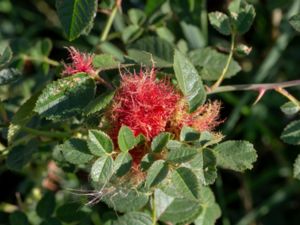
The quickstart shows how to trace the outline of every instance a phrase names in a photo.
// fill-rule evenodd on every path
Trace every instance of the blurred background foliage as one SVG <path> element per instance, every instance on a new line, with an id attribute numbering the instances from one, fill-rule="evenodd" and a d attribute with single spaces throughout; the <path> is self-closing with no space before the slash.
<path id="1" fill-rule="evenodd" d="M 213 11 L 226 11 L 229 1 L 221 0 L 168 0 L 128 0 L 122 2 L 122 14 L 118 12 L 111 31 L 105 41 L 99 41 L 107 19 L 105 12 L 113 7 L 113 1 L 105 0 L 99 2 L 99 8 L 92 30 L 88 36 L 84 35 L 71 42 L 67 41 L 64 35 L 56 12 L 54 0 L 0 0 L 0 50 L 9 42 L 14 53 L 13 66 L 22 71 L 23 76 L 12 85 L 0 86 L 1 112 L 6 109 L 7 116 L 2 115 L 0 143 L 0 151 L 6 144 L 7 129 L 5 125 L 5 116 L 10 119 L 19 107 L 34 93 L 38 93 L 45 85 L 50 80 L 59 78 L 60 67 L 56 63 L 67 59 L 67 52 L 65 46 L 74 46 L 86 52 L 107 52 L 122 60 L 125 52 L 139 40 L 144 37 L 157 36 L 186 52 L 207 46 L 212 46 L 222 52 L 228 52 L 230 38 L 219 34 L 207 23 L 206 13 Z M 226 121 L 221 128 L 228 139 L 245 139 L 253 143 L 258 152 L 258 159 L 252 171 L 241 174 L 224 170 L 220 173 L 217 181 L 213 188 L 222 210 L 222 217 L 218 220 L 217 224 L 236 224 L 299 225 L 300 183 L 292 177 L 292 165 L 299 152 L 299 147 L 284 144 L 279 138 L 283 128 L 296 116 L 285 116 L 279 108 L 286 100 L 275 92 L 268 92 L 257 105 L 253 105 L 257 92 L 235 92 L 230 93 L 214 94 L 211 98 L 221 99 L 223 103 L 222 116 Z M 57 186 L 84 189 L 83 180 L 89 179 L 79 172 L 74 174 L 72 168 L 66 168 L 65 173 L 54 171 L 51 162 L 51 147 L 57 142 L 46 143 L 44 147 L 34 148 L 38 139 L 34 138 L 28 144 L 14 149 L 17 155 L 26 149 L 27 157 L 23 157 L 25 166 L 19 173 L 8 170 L 3 155 L 0 160 L 0 224 L 28 224 L 24 215 L 19 212 L 11 214 L 18 206 L 25 209 L 31 222 L 39 224 L 41 219 L 53 214 L 55 207 L 57 217 L 69 224 L 105 224 L 106 218 L 116 215 L 101 203 L 90 208 L 84 206 L 79 197 L 60 189 L 56 194 L 56 203 L 52 192 L 45 192 L 46 188 L 51 189 Z M 256 8 L 256 17 L 253 25 L 249 32 L 238 38 L 238 42 L 252 47 L 252 51 L 248 57 L 234 56 L 241 68 L 238 76 L 225 80 L 224 84 L 280 82 L 299 78 L 300 38 L 287 22 L 288 18 L 299 11 L 298 0 L 248 0 Z M 299 88 L 293 88 L 291 92 L 300 98 Z M 42 123 L 47 129 L 47 121 L 34 120 L 30 123 Z M 53 219 L 42 224 L 61 224 Z M 43 205 L 43 198 L 47 198 L 47 206 Z"/>

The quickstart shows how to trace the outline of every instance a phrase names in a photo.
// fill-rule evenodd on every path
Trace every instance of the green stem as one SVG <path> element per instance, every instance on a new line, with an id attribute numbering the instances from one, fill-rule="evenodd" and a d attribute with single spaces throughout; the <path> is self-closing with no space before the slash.
<path id="1" fill-rule="evenodd" d="M 121 4 L 121 0 L 116 0 L 116 2 L 107 21 L 103 31 L 101 35 L 100 40 L 102 42 L 104 42 L 107 38 L 113 22 L 117 12 Z"/>
<path id="2" fill-rule="evenodd" d="M 59 66 L 60 64 L 59 62 L 52 59 L 50 59 L 47 57 L 46 56 L 38 58 L 37 57 L 33 57 L 26 55 L 21 55 L 21 57 L 25 60 L 35 61 L 37 62 L 48 63 L 50 65 L 55 66 Z"/>
<path id="3" fill-rule="evenodd" d="M 231 43 L 230 52 L 228 56 L 227 61 L 223 70 L 219 78 L 216 82 L 211 88 L 213 90 L 220 86 L 220 85 L 223 81 L 227 72 L 232 59 L 235 45 L 235 35 L 236 37 L 235 33 L 232 33 L 231 38 Z"/>
<path id="4" fill-rule="evenodd" d="M 207 46 L 208 40 L 208 29 L 207 12 L 207 0 L 202 0 L 201 11 L 200 19 L 201 27 L 202 32 L 205 40 Z"/>
<path id="5" fill-rule="evenodd" d="M 69 133 L 56 131 L 43 131 L 27 127 L 22 127 L 21 129 L 26 132 L 30 133 L 30 134 L 38 136 L 42 136 L 52 138 L 60 138 L 62 139 L 67 138 L 71 135 Z"/>
<path id="6" fill-rule="evenodd" d="M 156 213 L 155 200 L 154 193 L 152 196 L 152 206 L 153 210 L 152 215 L 152 225 L 156 225 L 157 217 Z"/>

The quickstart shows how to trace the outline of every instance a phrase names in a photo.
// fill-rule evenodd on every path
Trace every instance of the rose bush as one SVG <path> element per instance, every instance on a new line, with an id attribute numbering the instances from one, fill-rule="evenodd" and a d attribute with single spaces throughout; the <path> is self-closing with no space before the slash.
<path id="1" fill-rule="evenodd" d="M 0 32 L 0 127 L 1 179 L 3 200 L 0 206 L 0 223 L 16 225 L 39 224 L 99 224 L 127 225 L 184 224 L 207 225 L 219 223 L 228 224 L 279 224 L 289 216 L 289 224 L 297 224 L 297 213 L 285 213 L 286 209 L 299 210 L 298 201 L 289 202 L 291 206 L 282 206 L 280 214 L 268 213 L 278 203 L 286 202 L 290 195 L 299 196 L 300 159 L 298 154 L 286 156 L 283 152 L 284 144 L 300 145 L 300 126 L 297 117 L 300 107 L 296 92 L 292 94 L 287 88 L 300 85 L 300 81 L 288 75 L 298 67 L 293 49 L 287 49 L 287 60 L 282 56 L 289 43 L 296 49 L 297 32 L 300 28 L 299 4 L 297 0 L 286 3 L 269 3 L 268 7 L 255 1 L 235 0 L 225 3 L 204 1 L 151 0 L 145 1 L 113 1 L 81 0 L 33 1 L 29 4 L 4 0 L 0 5 L 0 23 L 4 30 Z M 264 32 L 267 27 L 263 9 L 272 12 L 272 32 Z M 268 192 L 272 196 L 265 201 L 265 187 L 270 183 Z M 273 83 L 260 83 L 269 75 Z M 234 91 L 248 91 L 242 96 L 230 92 Z M 288 101 L 280 107 L 287 117 L 278 110 L 284 98 Z M 270 41 L 264 37 L 277 40 L 268 46 L 263 46 Z M 256 92 L 257 97 L 249 95 L 250 91 Z M 275 100 L 268 100 L 269 92 Z M 273 179 L 286 179 L 277 183 Z M 254 168 L 254 172 L 244 172 Z M 254 102 L 252 109 L 250 99 Z M 273 163 L 274 157 L 278 165 Z"/>

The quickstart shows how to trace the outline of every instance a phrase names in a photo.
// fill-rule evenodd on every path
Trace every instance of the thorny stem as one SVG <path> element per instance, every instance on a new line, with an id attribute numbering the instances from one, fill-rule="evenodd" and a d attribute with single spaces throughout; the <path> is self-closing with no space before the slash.
<path id="1" fill-rule="evenodd" d="M 122 0 L 116 0 L 116 2 L 113 8 L 107 21 L 103 31 L 101 35 L 100 40 L 102 42 L 106 40 L 108 36 L 110 30 L 114 19 L 119 8 L 120 8 Z"/>
<path id="2" fill-rule="evenodd" d="M 43 131 L 27 127 L 23 127 L 20 129 L 24 130 L 24 131 L 34 135 L 47 137 L 52 138 L 59 138 L 64 139 L 62 138 L 67 138 L 71 135 L 69 133 L 56 131 L 55 132 L 53 131 Z"/>
<path id="3" fill-rule="evenodd" d="M 237 91 L 241 91 L 254 90 L 259 91 L 259 95 L 257 99 L 254 104 L 257 103 L 267 90 L 274 90 L 282 95 L 288 99 L 297 106 L 300 107 L 300 102 L 292 95 L 287 91 L 283 88 L 286 88 L 300 85 L 300 80 L 293 80 L 291 81 L 283 82 L 279 83 L 275 83 L 255 84 L 249 84 L 231 85 L 218 87 L 215 89 L 210 89 L 208 88 L 207 94 L 212 94 L 224 92 Z"/>
<path id="4" fill-rule="evenodd" d="M 224 79 L 229 67 L 230 63 L 232 59 L 235 45 L 235 35 L 236 37 L 235 33 L 232 33 L 231 39 L 231 43 L 230 52 L 228 56 L 227 61 L 223 70 L 222 71 L 221 75 L 220 76 L 213 86 L 210 88 L 213 90 L 219 87 L 222 82 Z"/>
<path id="5" fill-rule="evenodd" d="M 247 84 L 231 85 L 221 86 L 214 89 L 209 89 L 207 92 L 207 94 L 214 94 L 224 92 L 239 91 L 256 90 L 254 91 L 265 90 L 274 90 L 277 88 L 285 88 L 289 87 L 300 86 L 300 80 L 294 80 L 290 81 L 277 83 L 269 83 L 251 84 Z"/>

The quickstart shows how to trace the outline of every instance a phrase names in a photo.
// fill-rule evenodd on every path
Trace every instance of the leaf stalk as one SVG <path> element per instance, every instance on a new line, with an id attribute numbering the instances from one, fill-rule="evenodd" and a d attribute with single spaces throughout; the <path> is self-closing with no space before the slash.
<path id="1" fill-rule="evenodd" d="M 116 0 L 116 2 L 114 6 L 106 23 L 103 31 L 101 35 L 100 40 L 102 42 L 104 42 L 107 38 L 113 22 L 117 12 L 121 5 L 122 0 Z"/>
<path id="2" fill-rule="evenodd" d="M 236 34 L 234 33 L 232 33 L 231 37 L 231 41 L 230 52 L 228 56 L 227 61 L 223 70 L 222 71 L 221 75 L 220 76 L 213 86 L 210 88 L 213 90 L 219 87 L 223 81 L 227 72 L 229 68 L 229 66 L 233 57 L 234 50 L 235 46 L 235 40 Z"/>

